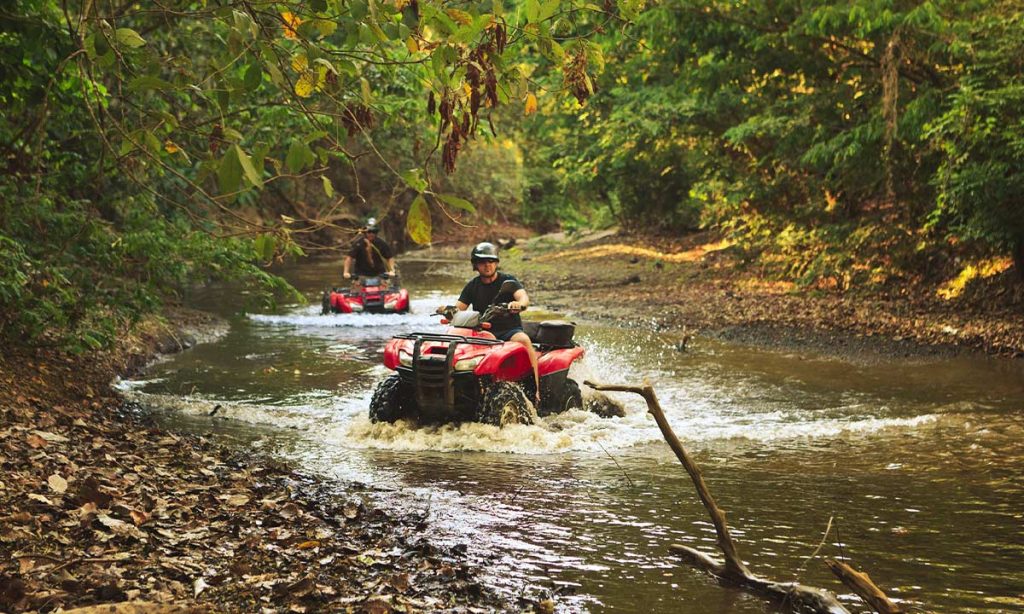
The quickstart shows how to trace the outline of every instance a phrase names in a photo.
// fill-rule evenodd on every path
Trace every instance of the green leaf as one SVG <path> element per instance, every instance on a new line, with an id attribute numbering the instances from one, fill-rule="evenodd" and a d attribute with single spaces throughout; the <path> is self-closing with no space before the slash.
<path id="1" fill-rule="evenodd" d="M 432 234 L 432 224 L 428 205 L 422 194 L 419 194 L 412 203 L 407 219 L 406 231 L 411 239 L 418 244 L 424 245 L 430 242 Z"/>
<path id="2" fill-rule="evenodd" d="M 269 261 L 273 259 L 276 245 L 276 241 L 272 235 L 264 234 L 257 237 L 254 241 L 254 247 L 259 257 L 265 261 Z"/>
<path id="3" fill-rule="evenodd" d="M 262 67 L 257 63 L 251 63 L 245 70 L 243 83 L 246 90 L 251 92 L 257 89 L 262 81 L 263 73 Z"/>
<path id="4" fill-rule="evenodd" d="M 280 87 L 286 87 L 287 83 L 283 75 L 277 66 L 270 62 L 266 62 L 265 66 L 272 82 Z"/>
<path id="5" fill-rule="evenodd" d="M 328 198 L 332 198 L 334 194 L 334 188 L 332 183 L 330 179 L 326 176 L 321 176 L 323 187 L 325 193 Z"/>
<path id="6" fill-rule="evenodd" d="M 428 185 L 426 180 L 422 177 L 422 170 L 420 168 L 403 171 L 399 174 L 408 186 L 418 192 L 422 192 L 427 189 Z"/>
<path id="7" fill-rule="evenodd" d="M 137 32 L 129 28 L 118 28 L 115 33 L 115 39 L 118 44 L 132 48 L 136 48 L 144 46 L 146 42 Z"/>
<path id="8" fill-rule="evenodd" d="M 127 88 L 131 91 L 138 92 L 146 90 L 167 90 L 174 89 L 174 85 L 169 82 L 154 76 L 144 75 L 135 78 L 128 82 Z"/>
<path id="9" fill-rule="evenodd" d="M 254 186 L 258 188 L 262 188 L 263 184 L 261 171 L 258 171 L 247 154 L 237 145 L 235 145 L 236 152 L 239 162 L 247 180 Z"/>
<path id="10" fill-rule="evenodd" d="M 288 169 L 292 174 L 296 174 L 302 171 L 306 166 L 310 165 L 315 161 L 315 157 L 311 149 L 307 143 L 301 140 L 293 140 L 287 153 L 285 163 Z"/>
<path id="11" fill-rule="evenodd" d="M 476 209 L 469 201 L 449 194 L 435 194 L 436 197 L 449 206 L 455 208 L 463 210 L 473 215 L 476 215 Z"/>
<path id="12" fill-rule="evenodd" d="M 162 148 L 159 140 L 151 131 L 147 130 L 143 134 L 146 147 L 154 154 L 159 154 Z"/>
<path id="13" fill-rule="evenodd" d="M 237 191 L 241 182 L 242 169 L 236 151 L 236 147 L 229 147 L 221 161 L 218 171 L 218 182 L 220 190 L 222 194 L 230 194 Z"/>

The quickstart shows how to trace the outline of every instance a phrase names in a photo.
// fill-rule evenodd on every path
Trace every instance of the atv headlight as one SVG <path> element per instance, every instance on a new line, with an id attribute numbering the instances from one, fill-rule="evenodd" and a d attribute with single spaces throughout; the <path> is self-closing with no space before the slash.
<path id="1" fill-rule="evenodd" d="M 480 363 L 485 356 L 481 355 L 475 357 L 461 360 L 455 363 L 454 368 L 455 371 L 473 371 Z"/>
<path id="2" fill-rule="evenodd" d="M 396 307 L 397 303 L 397 299 L 392 299 L 394 300 L 387 301 L 384 306 L 386 310 L 394 310 Z"/>
<path id="3" fill-rule="evenodd" d="M 359 312 L 363 311 L 363 305 L 360 303 L 355 301 L 351 301 L 348 303 L 353 312 Z"/>
<path id="4" fill-rule="evenodd" d="M 409 352 L 400 349 L 399 354 L 399 362 L 402 366 L 411 367 L 413 358 Z"/>

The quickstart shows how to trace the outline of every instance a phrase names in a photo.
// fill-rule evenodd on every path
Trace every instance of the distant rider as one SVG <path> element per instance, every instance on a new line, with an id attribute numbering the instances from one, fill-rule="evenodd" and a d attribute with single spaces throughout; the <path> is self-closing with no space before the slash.
<path id="1" fill-rule="evenodd" d="M 375 218 L 369 218 L 366 226 L 363 231 L 363 235 L 354 241 L 344 261 L 343 277 L 351 280 L 354 263 L 356 276 L 376 276 L 386 274 L 393 277 L 395 273 L 395 264 L 392 249 L 384 240 L 379 237 L 379 227 Z"/>
<path id="2" fill-rule="evenodd" d="M 505 280 L 511 280 L 517 287 L 508 306 L 511 314 L 492 318 L 490 332 L 498 339 L 522 344 L 527 348 L 534 375 L 536 388 L 535 404 L 539 406 L 540 396 L 537 355 L 529 336 L 524 331 L 519 312 L 527 308 L 530 303 L 529 297 L 522 285 L 513 275 L 498 271 L 499 260 L 497 247 L 488 242 L 481 242 L 474 247 L 471 253 L 471 260 L 474 270 L 479 274 L 466 284 L 456 303 L 458 310 L 463 311 L 472 306 L 473 310 L 482 313 L 495 302 L 500 288 Z M 442 312 L 445 307 L 439 307 L 438 312 Z"/>

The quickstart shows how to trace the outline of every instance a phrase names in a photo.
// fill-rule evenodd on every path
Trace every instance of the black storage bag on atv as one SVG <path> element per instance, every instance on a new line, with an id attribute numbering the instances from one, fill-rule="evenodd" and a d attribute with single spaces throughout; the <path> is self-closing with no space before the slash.
<path id="1" fill-rule="evenodd" d="M 540 323 L 536 338 L 537 344 L 553 347 L 572 347 L 572 340 L 575 328 L 575 324 L 571 322 L 558 320 L 552 321 L 544 321 Z"/>

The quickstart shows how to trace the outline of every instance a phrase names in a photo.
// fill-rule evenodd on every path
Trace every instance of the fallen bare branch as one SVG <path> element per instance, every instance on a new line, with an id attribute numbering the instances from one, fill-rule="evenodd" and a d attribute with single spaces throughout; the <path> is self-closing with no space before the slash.
<path id="1" fill-rule="evenodd" d="M 718 507 L 705 482 L 700 471 L 671 428 L 657 399 L 653 387 L 646 383 L 642 386 L 608 385 L 585 380 L 585 384 L 596 390 L 605 391 L 631 392 L 641 395 L 647 403 L 649 413 L 654 417 L 666 441 L 690 476 L 700 498 L 712 519 L 718 538 L 717 542 L 726 559 L 721 562 L 709 555 L 684 545 L 671 545 L 671 550 L 685 558 L 692 564 L 723 580 L 788 604 L 796 609 L 832 614 L 849 614 L 833 595 L 825 591 L 796 583 L 780 583 L 753 575 L 739 557 L 736 547 L 729 532 L 724 511 Z"/>
<path id="2" fill-rule="evenodd" d="M 901 614 L 906 612 L 907 610 L 891 602 L 884 592 L 877 587 L 866 573 L 857 571 L 847 564 L 842 562 L 830 559 L 825 562 L 831 571 L 849 588 L 862 598 L 879 614 Z"/>

